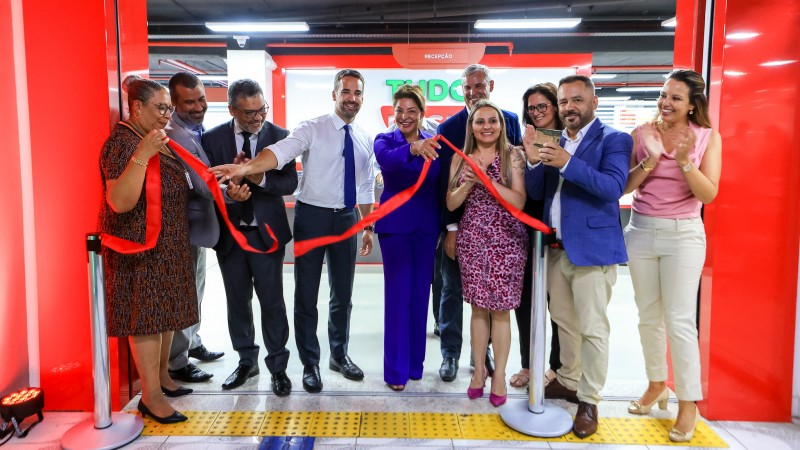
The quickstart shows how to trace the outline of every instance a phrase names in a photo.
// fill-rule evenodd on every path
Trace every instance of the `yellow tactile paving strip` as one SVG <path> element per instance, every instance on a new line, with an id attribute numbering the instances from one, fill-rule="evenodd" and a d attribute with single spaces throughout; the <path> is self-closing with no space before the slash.
<path id="1" fill-rule="evenodd" d="M 690 443 L 673 443 L 668 440 L 667 434 L 673 423 L 670 419 L 640 418 L 600 418 L 598 432 L 585 439 L 579 439 L 571 433 L 558 438 L 537 438 L 522 434 L 506 426 L 498 414 L 410 413 L 354 412 L 230 412 L 182 411 L 190 421 L 173 425 L 161 425 L 149 418 L 145 419 L 144 436 L 160 435 L 174 436 L 181 435 L 204 436 L 300 436 L 346 438 L 360 437 L 380 438 L 498 440 L 543 441 L 606 444 L 641 445 L 661 445 L 728 448 L 727 444 L 704 422 L 700 422 Z"/>

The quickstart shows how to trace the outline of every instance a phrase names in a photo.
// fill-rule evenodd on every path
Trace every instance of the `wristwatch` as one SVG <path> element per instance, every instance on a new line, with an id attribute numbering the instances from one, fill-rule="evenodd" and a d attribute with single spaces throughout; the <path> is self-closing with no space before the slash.
<path id="1" fill-rule="evenodd" d="M 374 226 L 372 225 L 367 225 L 369 226 L 365 226 L 363 230 L 365 231 L 369 231 L 374 232 Z"/>
<path id="2" fill-rule="evenodd" d="M 690 162 L 685 165 L 679 166 L 682 172 L 686 173 L 691 171 L 694 167 L 692 163 Z"/>

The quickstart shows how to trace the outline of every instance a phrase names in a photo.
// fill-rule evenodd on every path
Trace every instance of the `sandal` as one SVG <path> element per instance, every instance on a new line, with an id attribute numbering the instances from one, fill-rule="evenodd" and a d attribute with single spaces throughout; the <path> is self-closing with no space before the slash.
<path id="1" fill-rule="evenodd" d="M 397 392 L 400 392 L 404 390 L 405 386 L 406 385 L 398 385 L 388 384 L 387 382 L 387 386 L 391 389 Z"/>
<path id="2" fill-rule="evenodd" d="M 524 387 L 528 385 L 530 380 L 529 373 L 528 369 L 523 368 L 516 374 L 511 377 L 509 381 L 510 385 L 517 388 Z"/>

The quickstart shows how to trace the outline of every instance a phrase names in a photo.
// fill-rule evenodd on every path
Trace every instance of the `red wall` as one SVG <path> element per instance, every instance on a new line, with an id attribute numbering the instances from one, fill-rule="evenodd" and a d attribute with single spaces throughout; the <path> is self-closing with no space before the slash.
<path id="1" fill-rule="evenodd" d="M 12 5 L 10 0 L 0 0 L 0 112 L 0 135 L 2 139 L 0 153 L 3 163 L 3 187 L 0 191 L 0 234 L 3 238 L 0 254 L 0 352 L 2 358 L 0 365 L 0 397 L 28 385 L 29 375 L 26 298 L 24 259 L 22 208 L 22 180 L 20 160 L 20 136 L 19 123 L 16 112 L 19 105 L 16 89 L 17 85 L 15 72 L 18 68 L 13 49 L 14 45 L 23 43 L 21 22 L 15 23 L 12 19 Z"/>
<path id="2" fill-rule="evenodd" d="M 28 106 L 30 110 L 30 128 L 34 217 L 35 258 L 38 295 L 38 313 L 41 384 L 47 393 L 47 409 L 91 410 L 93 406 L 90 328 L 85 233 L 95 231 L 101 190 L 98 163 L 100 149 L 109 132 L 109 122 L 117 120 L 109 96 L 110 89 L 115 99 L 118 82 L 113 74 L 116 64 L 116 28 L 112 10 L 107 11 L 104 2 L 81 2 L 66 7 L 61 1 L 24 2 L 24 49 L 27 62 Z M 124 70 L 147 71 L 146 25 L 145 2 L 130 0 L 119 2 L 121 11 L 131 15 L 133 27 L 120 23 Z M 1 261 L 11 257 L 17 264 L 22 258 L 8 253 L 4 250 Z M 144 57 L 126 57 L 144 51 Z M 12 245 L 22 241 L 12 238 Z M 5 308 L 9 302 L 3 301 L 0 305 Z"/>
<path id="3" fill-rule="evenodd" d="M 800 222 L 800 108 L 799 102 L 800 56 L 797 46 L 800 3 L 775 0 L 717 0 L 715 7 L 710 97 L 712 102 L 713 121 L 723 137 L 723 165 L 718 198 L 705 211 L 708 240 L 708 256 L 703 275 L 700 331 L 704 386 L 707 400 L 701 407 L 703 415 L 712 419 L 751 421 L 790 421 L 791 412 Z M 725 36 L 735 32 L 758 32 L 760 36 L 749 40 L 731 40 Z M 772 60 L 795 60 L 790 64 L 773 67 L 760 65 Z"/>

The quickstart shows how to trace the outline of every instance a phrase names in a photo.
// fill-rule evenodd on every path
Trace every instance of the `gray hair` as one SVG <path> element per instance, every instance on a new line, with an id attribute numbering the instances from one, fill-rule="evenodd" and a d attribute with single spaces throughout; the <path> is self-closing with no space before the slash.
<path id="1" fill-rule="evenodd" d="M 462 73 L 461 78 L 463 79 L 470 75 L 471 75 L 477 72 L 482 72 L 485 76 L 485 81 L 488 82 L 492 80 L 490 70 L 487 66 L 480 64 L 473 64 L 466 67 Z"/>
<path id="2" fill-rule="evenodd" d="M 235 107 L 238 99 L 257 96 L 259 94 L 263 95 L 263 92 L 259 84 L 255 81 L 251 79 L 241 79 L 233 82 L 229 85 L 228 92 L 228 105 L 234 107 Z"/>

